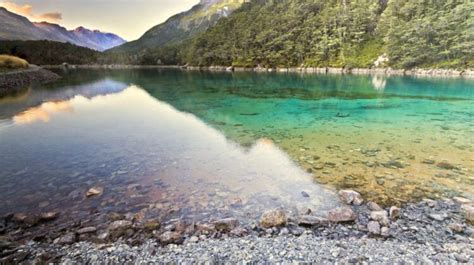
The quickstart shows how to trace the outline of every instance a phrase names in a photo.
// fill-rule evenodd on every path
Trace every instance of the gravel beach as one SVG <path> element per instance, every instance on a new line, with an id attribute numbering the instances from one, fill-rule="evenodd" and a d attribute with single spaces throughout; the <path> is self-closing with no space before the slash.
<path id="1" fill-rule="evenodd" d="M 268 228 L 263 227 L 274 222 L 279 222 L 283 210 L 271 210 L 262 216 L 259 222 L 247 227 L 240 227 L 234 219 L 226 219 L 216 223 L 207 231 L 196 229 L 190 232 L 188 227 L 185 232 L 180 232 L 179 226 L 170 226 L 150 232 L 152 236 L 142 242 L 130 244 L 129 239 L 134 236 L 133 231 L 122 235 L 115 241 L 104 242 L 73 236 L 73 240 L 67 241 L 68 235 L 64 236 L 52 243 L 30 240 L 22 244 L 9 242 L 3 237 L 0 245 L 3 250 L 0 261 L 1 264 L 13 264 L 22 262 L 37 264 L 48 262 L 68 264 L 80 263 L 103 264 L 182 263 L 291 263 L 311 262 L 326 264 L 340 263 L 385 264 L 401 263 L 444 264 L 474 264 L 474 228 L 472 224 L 472 201 L 462 198 L 458 198 L 435 201 L 426 199 L 421 202 L 407 205 L 401 209 L 394 207 L 386 210 L 371 202 L 365 204 L 357 200 L 357 193 L 347 193 L 341 199 L 349 205 L 346 210 L 353 209 L 356 219 L 352 221 L 336 222 L 310 215 L 296 216 L 289 216 L 285 224 Z M 130 225 L 128 221 L 113 222 L 111 226 Z M 75 235 L 95 230 L 84 228 Z M 329 219 L 335 218 L 330 214 Z"/>

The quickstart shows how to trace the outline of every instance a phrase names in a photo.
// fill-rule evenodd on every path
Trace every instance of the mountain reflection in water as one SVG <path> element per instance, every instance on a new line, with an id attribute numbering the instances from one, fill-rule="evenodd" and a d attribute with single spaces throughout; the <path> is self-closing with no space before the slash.
<path id="1" fill-rule="evenodd" d="M 207 125 L 192 114 L 180 112 L 170 105 L 152 97 L 140 87 L 109 80 L 103 80 L 93 83 L 60 90 L 31 91 L 29 97 L 18 102 L 10 101 L 1 105 L 2 117 L 12 115 L 4 120 L 14 121 L 8 126 L 0 126 L 0 146 L 2 150 L 0 196 L 3 203 L 0 212 L 40 210 L 39 206 L 49 209 L 60 209 L 72 216 L 86 216 L 92 207 L 104 212 L 133 212 L 146 210 L 146 215 L 170 218 L 183 216 L 195 220 L 213 218 L 230 215 L 247 219 L 252 216 L 256 218 L 267 207 L 284 207 L 291 211 L 305 211 L 309 208 L 316 212 L 321 212 L 338 205 L 335 195 L 330 191 L 316 184 L 310 175 L 296 165 L 271 140 L 263 138 L 258 140 L 250 147 L 244 147 L 227 139 L 222 133 Z M 100 186 L 105 188 L 104 194 L 98 198 L 86 199 L 84 195 L 90 186 Z M 304 190 L 310 197 L 302 196 Z"/>

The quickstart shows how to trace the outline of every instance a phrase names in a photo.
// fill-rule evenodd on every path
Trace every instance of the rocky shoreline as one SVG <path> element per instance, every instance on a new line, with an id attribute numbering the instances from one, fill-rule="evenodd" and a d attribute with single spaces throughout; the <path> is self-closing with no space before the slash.
<path id="1" fill-rule="evenodd" d="M 254 68 L 236 67 L 214 66 L 207 67 L 189 66 L 184 66 L 183 69 L 192 70 L 224 71 L 230 71 L 241 72 L 245 71 L 262 72 L 296 73 L 319 74 L 343 74 L 366 75 L 379 75 L 396 76 L 439 77 L 455 77 L 474 78 L 474 70 L 469 69 L 467 70 L 445 69 L 423 69 L 419 68 L 411 69 L 375 68 L 338 68 L 326 67 L 322 68 L 312 67 L 300 67 L 278 68 L 268 68 L 258 67 Z"/>
<path id="2" fill-rule="evenodd" d="M 48 223 L 58 218 L 59 213 L 44 213 L 38 216 L 17 213 L 4 216 L 0 223 L 0 264 L 28 261 L 36 263 L 55 262 L 67 263 L 182 262 L 283 262 L 304 261 L 308 262 L 383 263 L 401 262 L 474 263 L 474 203 L 468 199 L 456 197 L 437 201 L 426 199 L 418 203 L 408 204 L 401 209 L 394 206 L 385 209 L 373 202 L 365 202 L 358 192 L 343 189 L 338 195 L 345 205 L 331 210 L 324 215 L 314 215 L 310 209 L 293 216 L 283 209 L 269 209 L 262 214 L 260 219 L 246 224 L 232 217 L 205 222 L 189 223 L 179 219 L 164 223 L 159 220 L 144 220 L 138 215 L 110 214 L 106 229 L 90 226 L 84 221 L 64 225 L 56 232 L 48 231 Z M 26 236 L 32 228 L 44 232 L 30 237 Z"/>
<path id="3" fill-rule="evenodd" d="M 23 70 L 19 70 L 2 73 L 0 73 L 0 96 L 4 96 L 10 94 L 18 92 L 26 87 L 36 84 L 45 84 L 53 82 L 59 79 L 60 76 L 52 72 L 37 66 L 30 66 L 30 68 Z"/>
<path id="4" fill-rule="evenodd" d="M 60 68 L 77 69 L 108 69 L 112 70 L 123 69 L 177 69 L 195 71 L 233 72 L 268 72 L 291 73 L 318 74 L 343 74 L 366 75 L 408 76 L 425 77 L 453 77 L 474 78 L 474 70 L 470 69 L 465 70 L 449 69 L 423 69 L 419 68 L 411 69 L 374 68 L 355 68 L 351 69 L 347 68 L 335 68 L 327 67 L 323 68 L 309 67 L 270 68 L 257 67 L 253 68 L 249 67 L 209 66 L 210 67 L 196 66 L 156 65 L 66 65 L 54 65 L 44 66 L 45 68 L 56 69 Z"/>

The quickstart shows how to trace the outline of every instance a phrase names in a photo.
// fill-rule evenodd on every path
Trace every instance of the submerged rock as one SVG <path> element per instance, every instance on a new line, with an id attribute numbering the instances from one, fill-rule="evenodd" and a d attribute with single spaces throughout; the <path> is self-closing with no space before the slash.
<path id="1" fill-rule="evenodd" d="M 450 163 L 445 161 L 444 161 L 437 163 L 437 167 L 442 169 L 449 170 L 457 169 L 457 167 Z"/>
<path id="2" fill-rule="evenodd" d="M 368 208 L 373 211 L 380 211 L 384 209 L 376 203 L 371 201 L 367 203 Z"/>
<path id="3" fill-rule="evenodd" d="M 156 220 L 148 220 L 143 226 L 143 228 L 147 231 L 151 232 L 160 228 L 161 224 L 160 221 Z"/>
<path id="4" fill-rule="evenodd" d="M 454 197 L 453 199 L 456 203 L 461 204 L 471 204 L 472 202 L 471 200 L 461 197 Z"/>
<path id="5" fill-rule="evenodd" d="M 389 168 L 398 168 L 400 169 L 405 167 L 405 165 L 399 161 L 397 160 L 392 160 L 388 161 L 384 163 L 382 163 L 383 166 Z"/>
<path id="6" fill-rule="evenodd" d="M 54 220 L 59 217 L 59 212 L 44 212 L 46 213 L 41 213 L 40 216 L 41 221 L 50 221 Z"/>
<path id="7" fill-rule="evenodd" d="M 69 245 L 75 243 L 77 239 L 76 234 L 72 232 L 70 232 L 58 238 L 54 241 L 54 243 L 59 244 L 65 245 Z"/>
<path id="8" fill-rule="evenodd" d="M 313 226 L 324 225 L 328 223 L 329 221 L 329 220 L 323 217 L 316 216 L 310 215 L 303 215 L 298 218 L 298 225 L 303 226 Z"/>
<path id="9" fill-rule="evenodd" d="M 331 222 L 339 223 L 340 222 L 348 222 L 353 221 L 357 219 L 357 216 L 355 212 L 349 207 L 341 207 L 330 210 L 328 213 L 328 220 Z"/>
<path id="10" fill-rule="evenodd" d="M 216 229 L 216 230 L 224 232 L 229 232 L 238 227 L 239 223 L 237 219 L 233 218 L 224 218 L 226 219 L 221 219 L 213 223 Z"/>
<path id="11" fill-rule="evenodd" d="M 274 210 L 269 210 L 263 213 L 260 219 L 260 225 L 264 228 L 268 228 L 286 225 L 287 221 L 287 216 L 285 212 L 281 209 L 272 209 Z"/>
<path id="12" fill-rule="evenodd" d="M 84 234 L 95 233 L 97 231 L 96 227 L 85 227 L 83 228 L 82 228 L 78 230 L 77 229 L 77 234 L 82 235 L 80 234 Z"/>
<path id="13" fill-rule="evenodd" d="M 351 190 L 340 190 L 338 194 L 339 194 L 340 199 L 345 203 L 347 204 L 360 205 L 362 204 L 363 200 L 362 196 L 358 192 Z"/>
<path id="14" fill-rule="evenodd" d="M 93 187 L 89 189 L 86 193 L 86 197 L 98 196 L 102 194 L 104 190 L 102 187 Z"/>
<path id="15" fill-rule="evenodd" d="M 113 231 L 124 230 L 131 228 L 132 228 L 132 222 L 125 220 L 118 220 L 120 221 L 115 221 L 110 224 L 109 227 L 109 231 Z"/>

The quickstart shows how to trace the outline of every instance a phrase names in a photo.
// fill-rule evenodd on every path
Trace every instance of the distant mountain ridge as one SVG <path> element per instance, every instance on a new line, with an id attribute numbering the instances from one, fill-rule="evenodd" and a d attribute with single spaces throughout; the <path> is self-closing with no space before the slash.
<path id="1" fill-rule="evenodd" d="M 249 2 L 249 0 L 202 0 L 196 5 L 189 10 L 175 15 L 171 17 L 163 23 L 153 27 L 145 33 L 142 37 L 137 40 L 129 42 L 111 50 L 113 51 L 136 52 L 144 51 L 149 48 L 156 48 L 179 43 L 189 39 L 215 25 L 221 18 L 229 16 L 232 12 L 241 6 L 245 2 Z"/>
<path id="2" fill-rule="evenodd" d="M 111 33 L 106 33 L 96 30 L 90 30 L 83 27 L 79 27 L 74 30 L 68 30 L 60 25 L 46 22 L 30 22 L 27 18 L 11 12 L 0 6 L 0 40 L 48 40 L 62 42 L 67 42 L 79 46 L 90 48 L 95 50 L 102 51 L 118 46 L 126 42 L 123 38 Z"/>

